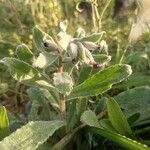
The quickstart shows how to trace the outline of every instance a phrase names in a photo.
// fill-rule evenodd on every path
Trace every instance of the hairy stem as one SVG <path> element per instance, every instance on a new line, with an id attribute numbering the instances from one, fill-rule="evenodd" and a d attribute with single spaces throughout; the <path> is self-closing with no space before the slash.
<path id="1" fill-rule="evenodd" d="M 65 95 L 63 93 L 59 93 L 60 99 L 60 112 L 61 120 L 64 121 L 65 121 L 66 117 L 66 106 Z M 64 72 L 64 52 L 61 48 L 59 51 L 60 52 L 59 65 L 59 72 L 62 73 Z"/>

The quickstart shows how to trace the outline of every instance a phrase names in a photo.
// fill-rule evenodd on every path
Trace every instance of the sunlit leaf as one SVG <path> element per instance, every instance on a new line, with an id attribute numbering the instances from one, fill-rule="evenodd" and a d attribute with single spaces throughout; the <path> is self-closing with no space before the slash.
<path id="1" fill-rule="evenodd" d="M 113 126 L 120 134 L 130 136 L 132 133 L 131 129 L 127 121 L 127 120 L 124 115 L 119 106 L 115 100 L 111 98 L 112 99 L 107 100 L 107 108 L 109 119 L 111 122 Z"/>
<path id="2" fill-rule="evenodd" d="M 73 86 L 73 82 L 71 77 L 70 76 L 67 72 L 62 72 L 64 73 L 54 73 L 54 79 L 53 77 L 54 83 L 54 84 L 58 90 L 62 93 L 66 94 L 70 93 L 71 90 Z"/>
<path id="3" fill-rule="evenodd" d="M 18 46 L 17 46 L 16 50 L 16 54 L 19 59 L 28 63 L 32 63 L 34 58 L 33 54 L 29 48 L 26 46 L 28 45 L 22 44 Z"/>
<path id="4" fill-rule="evenodd" d="M 30 122 L 21 128 L 14 132 L 9 136 L 4 139 L 4 140 L 0 142 L 0 149 L 3 150 L 34 150 L 41 144 L 45 142 L 48 138 L 48 137 L 53 135 L 55 131 L 59 129 L 59 128 L 63 126 L 63 123 L 60 121 L 37 121 L 33 122 Z"/>
<path id="5" fill-rule="evenodd" d="M 9 122 L 7 114 L 7 112 L 4 106 L 0 106 L 0 139 L 1 141 L 4 137 L 8 136 L 9 132 L 10 132 L 9 127 Z"/>
<path id="6" fill-rule="evenodd" d="M 131 75 L 132 71 L 130 66 L 128 65 L 114 65 L 99 72 L 94 75 L 79 85 L 75 87 L 74 88 L 68 98 L 69 99 L 75 98 L 78 97 L 85 97 L 95 95 L 102 93 L 103 93 L 108 90 L 112 87 L 112 85 L 116 84 L 124 80 L 129 76 Z"/>
<path id="7" fill-rule="evenodd" d="M 125 91 L 121 93 L 115 97 L 116 101 L 119 103 L 120 107 L 124 109 L 124 113 L 125 113 L 127 117 L 129 117 L 137 113 L 140 113 L 140 117 L 139 117 L 138 121 L 145 120 L 150 120 L 150 115 L 149 117 L 150 111 L 150 107 L 148 107 L 150 103 L 150 87 L 146 86 L 142 86 L 144 87 L 139 87 Z"/>
<path id="8" fill-rule="evenodd" d="M 90 126 L 99 127 L 100 127 L 100 126 L 96 117 L 95 113 L 90 110 L 87 110 L 89 111 L 85 111 L 82 115 L 81 118 L 81 122 L 82 122 Z"/>

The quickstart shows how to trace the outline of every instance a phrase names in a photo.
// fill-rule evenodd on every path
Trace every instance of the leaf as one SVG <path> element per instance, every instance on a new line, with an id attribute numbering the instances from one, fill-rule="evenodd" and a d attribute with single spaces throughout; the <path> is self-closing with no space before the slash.
<path id="1" fill-rule="evenodd" d="M 0 83 L 0 94 L 1 94 L 6 92 L 8 88 L 8 84 L 6 83 Z"/>
<path id="2" fill-rule="evenodd" d="M 85 41 L 95 42 L 99 41 L 99 40 L 101 37 L 105 32 L 104 31 L 100 33 L 94 33 L 88 36 L 87 36 L 80 38 L 75 38 L 74 41 L 84 42 Z"/>
<path id="3" fill-rule="evenodd" d="M 108 139 L 109 140 L 110 140 L 127 149 L 132 150 L 149 150 L 149 147 L 146 145 L 140 143 L 136 141 L 121 135 L 113 132 L 98 128 L 91 128 L 92 133 L 94 133 L 94 134 L 102 136 Z"/>
<path id="4" fill-rule="evenodd" d="M 68 97 L 68 99 L 71 99 L 79 97 L 85 97 L 90 96 L 97 95 L 101 93 L 103 93 L 110 89 L 112 86 L 113 85 L 118 83 L 122 81 L 128 77 L 132 72 L 131 67 L 128 65 L 115 65 L 108 68 L 101 71 L 100 71 L 79 85 L 75 87 L 74 87 L 71 93 Z"/>
<path id="5" fill-rule="evenodd" d="M 144 73 L 134 73 L 128 78 L 130 79 L 126 80 L 119 84 L 114 86 L 114 88 L 130 88 L 142 86 L 149 86 L 150 84 L 150 79 L 149 75 L 145 75 Z"/>
<path id="6" fill-rule="evenodd" d="M 87 110 L 89 111 L 85 111 L 82 115 L 81 118 L 81 122 L 82 122 L 90 126 L 99 127 L 100 127 L 100 126 L 96 117 L 95 113 L 90 110 Z"/>
<path id="7" fill-rule="evenodd" d="M 41 76 L 39 72 L 31 66 L 28 64 L 20 60 L 13 58 L 12 58 L 7 57 L 3 58 L 4 65 L 5 64 L 8 68 L 11 74 L 14 79 L 19 81 L 20 82 L 31 82 L 36 80 L 40 78 Z"/>
<path id="8" fill-rule="evenodd" d="M 68 20 L 63 20 L 65 21 L 60 22 L 59 27 L 60 25 L 60 29 L 62 32 L 66 32 L 68 25 Z"/>
<path id="9" fill-rule="evenodd" d="M 111 56 L 103 54 L 92 54 L 94 58 L 97 63 L 104 64 L 108 63 L 111 59 Z"/>
<path id="10" fill-rule="evenodd" d="M 52 52 L 48 53 L 49 52 L 42 52 L 42 54 L 41 52 L 35 61 L 34 61 L 33 65 L 36 67 L 41 68 L 45 68 L 51 65 L 57 60 L 59 56 Z"/>
<path id="11" fill-rule="evenodd" d="M 48 137 L 53 135 L 55 131 L 59 129 L 59 128 L 63 126 L 63 122 L 59 121 L 55 120 L 57 121 L 40 121 L 30 122 L 21 128 L 14 132 L 9 136 L 4 139 L 4 140 L 0 142 L 0 149 L 3 150 L 34 150 L 41 144 L 45 142 L 48 138 Z"/>
<path id="12" fill-rule="evenodd" d="M 29 48 L 28 49 L 27 45 L 23 44 L 19 45 L 18 45 L 16 49 L 16 54 L 19 59 L 28 63 L 32 64 L 34 58 L 33 54 Z"/>
<path id="13" fill-rule="evenodd" d="M 107 100 L 107 108 L 109 120 L 110 120 L 113 126 L 120 134 L 130 136 L 132 133 L 131 129 L 127 121 L 127 120 L 124 115 L 119 106 L 115 100 L 111 98 L 112 99 Z"/>
<path id="14" fill-rule="evenodd" d="M 54 83 L 54 84 L 58 90 L 62 93 L 67 94 L 69 94 L 73 86 L 73 82 L 71 77 L 70 76 L 67 72 L 62 72 L 64 73 L 54 73 L 54 79 L 53 77 Z"/>
<path id="15" fill-rule="evenodd" d="M 80 84 L 86 80 L 89 76 L 92 70 L 93 69 L 89 66 L 85 65 L 86 66 L 83 66 L 79 74 L 78 81 L 77 83 Z"/>
<path id="16" fill-rule="evenodd" d="M 50 83 L 45 80 L 42 79 L 44 79 L 40 73 L 39 72 L 39 71 L 34 68 L 30 65 L 20 60 L 13 58 L 5 57 L 4 59 L 3 57 L 3 62 L 8 68 L 10 72 L 10 73 L 14 79 L 25 84 L 30 85 L 35 85 L 47 87 L 49 88 L 53 88 L 53 87 Z"/>
<path id="17" fill-rule="evenodd" d="M 1 140 L 8 135 L 10 131 L 9 128 L 9 122 L 7 114 L 7 112 L 4 106 L 0 106 L 0 140 Z"/>
<path id="18" fill-rule="evenodd" d="M 43 93 L 39 88 L 29 88 L 27 91 L 28 94 L 31 101 L 37 101 L 40 106 L 41 106 L 43 110 L 42 114 L 44 115 L 42 119 L 49 120 L 50 120 L 50 112 L 48 104 L 48 102 L 47 102 Z"/>
<path id="19" fill-rule="evenodd" d="M 49 102 L 53 107 L 54 109 L 55 107 L 55 111 L 56 110 L 60 109 L 59 103 L 59 99 L 60 100 L 58 91 L 54 90 L 48 91 L 50 90 L 44 89 L 42 89 L 42 91 L 44 95 Z"/>
<path id="20" fill-rule="evenodd" d="M 68 130 L 72 130 L 74 127 L 77 121 L 77 116 L 76 112 L 77 114 L 76 109 L 76 101 L 72 101 L 69 107 L 69 109 L 67 119 L 67 128 Z"/>
<path id="21" fill-rule="evenodd" d="M 44 37 L 45 33 L 38 28 L 38 26 L 35 26 L 33 29 L 33 41 L 35 46 L 37 50 L 41 52 L 45 51 L 45 48 L 43 42 Z"/>
<path id="22" fill-rule="evenodd" d="M 38 26 L 35 26 L 33 29 L 33 41 L 35 46 L 37 50 L 41 52 L 45 52 L 46 48 L 44 45 L 44 41 L 51 41 L 52 45 L 52 48 L 54 46 L 55 47 L 56 46 L 54 41 L 51 36 L 47 34 L 40 29 L 39 30 Z"/>
<path id="23" fill-rule="evenodd" d="M 149 117 L 150 111 L 150 107 L 148 107 L 150 103 L 150 87 L 146 86 L 142 86 L 144 87 L 137 87 L 133 89 L 131 89 L 121 93 L 115 97 L 116 101 L 119 103 L 120 107 L 122 107 L 124 109 L 124 113 L 125 113 L 127 117 L 129 117 L 137 113 L 140 113 L 140 116 L 138 121 L 146 120 L 149 119 L 150 121 L 150 115 Z"/>
<path id="24" fill-rule="evenodd" d="M 113 127 L 109 119 L 101 119 L 99 123 L 102 128 L 116 133 L 117 132 Z"/>
<path id="25" fill-rule="evenodd" d="M 59 32 L 58 36 L 59 38 L 59 43 L 64 50 L 67 50 L 67 48 L 69 44 L 69 42 L 70 42 L 72 38 L 71 35 L 70 35 L 65 32 L 61 32 L 63 31 Z"/>

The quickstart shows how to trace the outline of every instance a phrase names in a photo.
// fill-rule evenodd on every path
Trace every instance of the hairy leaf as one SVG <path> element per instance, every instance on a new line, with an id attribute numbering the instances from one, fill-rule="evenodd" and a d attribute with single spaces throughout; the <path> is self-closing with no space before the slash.
<path id="1" fill-rule="evenodd" d="M 139 87 L 132 89 L 126 91 L 121 93 L 115 97 L 116 100 L 119 104 L 124 110 L 124 114 L 125 113 L 127 117 L 129 117 L 137 113 L 140 113 L 140 116 L 138 121 L 149 119 L 150 121 L 150 115 L 149 117 L 150 111 L 150 106 L 149 108 L 150 100 L 150 87 L 144 86 L 143 87 Z"/>
<path id="2" fill-rule="evenodd" d="M 90 110 L 87 110 L 89 111 L 85 111 L 82 115 L 81 118 L 81 122 L 82 122 L 89 125 L 89 126 L 100 127 L 100 126 L 96 117 L 95 113 Z"/>
<path id="3" fill-rule="evenodd" d="M 128 77 L 132 72 L 131 67 L 128 65 L 114 65 L 97 73 L 88 79 L 86 80 L 82 83 L 74 88 L 68 98 L 68 99 L 72 99 L 78 97 L 84 97 L 96 95 L 102 93 L 103 93 L 111 88 L 112 86 L 113 85 L 122 81 Z"/>
<path id="4" fill-rule="evenodd" d="M 40 75 L 39 71 L 34 68 L 30 65 L 20 60 L 13 58 L 5 57 L 3 60 L 3 62 L 8 68 L 10 72 L 10 73 L 14 79 L 25 84 L 31 85 L 35 85 L 47 87 L 53 87 L 50 83 L 45 80 L 43 80 L 43 78 L 41 74 Z"/>
<path id="5" fill-rule="evenodd" d="M 73 86 L 73 82 L 71 77 L 70 76 L 67 72 L 62 72 L 64 73 L 54 73 L 54 79 L 53 77 L 54 83 L 54 84 L 58 90 L 62 93 L 66 94 L 70 93 L 71 90 Z"/>
<path id="6" fill-rule="evenodd" d="M 16 54 L 19 59 L 28 63 L 32 63 L 34 58 L 33 54 L 29 48 L 26 46 L 28 45 L 22 44 L 18 46 L 17 46 L 16 50 Z"/>
<path id="7" fill-rule="evenodd" d="M 105 32 L 100 32 L 102 33 L 94 33 L 88 36 L 87 36 L 80 38 L 76 38 L 75 41 L 83 42 L 86 41 L 97 42 L 101 37 L 104 33 Z"/>
<path id="8" fill-rule="evenodd" d="M 52 52 L 50 53 L 46 52 L 42 52 L 42 54 L 41 52 L 35 61 L 34 61 L 33 65 L 36 67 L 40 68 L 44 68 L 49 66 L 54 63 L 59 56 Z"/>
<path id="9" fill-rule="evenodd" d="M 47 140 L 49 136 L 52 136 L 54 132 L 58 129 L 63 126 L 63 123 L 60 121 L 36 121 L 34 122 L 30 122 L 10 135 L 11 136 L 6 137 L 3 141 L 0 142 L 0 149 L 3 150 L 35 150 L 39 145 L 43 143 Z"/>
<path id="10" fill-rule="evenodd" d="M 37 101 L 40 106 L 42 107 L 43 111 L 42 115 L 43 113 L 43 119 L 48 120 L 50 120 L 50 111 L 48 105 L 48 104 L 43 93 L 40 89 L 36 88 L 29 88 L 27 91 L 28 94 L 30 99 L 32 100 L 30 101 Z"/>

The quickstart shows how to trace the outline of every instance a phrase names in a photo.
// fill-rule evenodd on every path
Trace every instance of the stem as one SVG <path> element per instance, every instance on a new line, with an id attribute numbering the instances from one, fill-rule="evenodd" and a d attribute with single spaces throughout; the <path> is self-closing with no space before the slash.
<path id="1" fill-rule="evenodd" d="M 95 8 L 93 2 L 92 4 L 92 15 L 93 27 L 93 31 L 96 32 L 97 32 L 97 28 L 96 21 L 95 9 L 93 8 Z"/>
<path id="2" fill-rule="evenodd" d="M 68 144 L 75 134 L 81 129 L 87 126 L 87 125 L 83 123 L 84 124 L 82 124 L 74 129 L 70 132 L 65 135 L 61 140 L 52 147 L 52 150 L 56 150 L 61 149 L 67 144 Z M 104 111 L 100 112 L 97 116 L 97 118 L 98 120 L 104 117 L 106 114 L 107 113 L 105 109 Z"/>
<path id="3" fill-rule="evenodd" d="M 64 94 L 60 94 L 62 93 L 58 94 L 60 95 L 60 106 L 61 120 L 65 121 L 64 120 L 66 119 L 66 105 L 65 98 Z"/>
<path id="4" fill-rule="evenodd" d="M 61 93 L 59 93 L 60 99 L 60 112 L 61 120 L 64 121 L 66 120 L 66 107 L 65 94 Z M 59 65 L 59 69 L 58 69 L 60 73 L 63 73 L 64 71 L 64 52 L 62 48 L 60 46 L 59 53 L 60 51 Z"/>
<path id="5" fill-rule="evenodd" d="M 101 30 L 102 24 L 102 20 L 104 16 L 104 14 L 106 11 L 108 7 L 112 0 L 109 0 L 103 10 L 100 16 L 99 21 L 99 30 Z"/>

